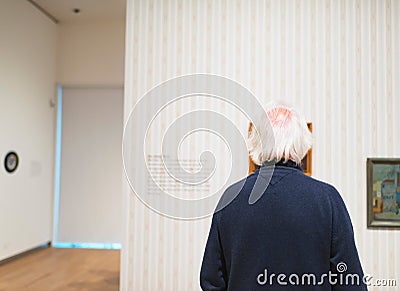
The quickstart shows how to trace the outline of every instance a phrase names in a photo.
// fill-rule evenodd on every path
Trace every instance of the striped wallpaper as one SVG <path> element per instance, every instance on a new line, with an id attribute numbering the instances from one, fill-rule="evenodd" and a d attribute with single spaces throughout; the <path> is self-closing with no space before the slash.
<path id="1" fill-rule="evenodd" d="M 210 73 L 228 77 L 246 86 L 264 103 L 272 99 L 286 100 L 305 113 L 307 120 L 313 123 L 313 176 L 333 184 L 341 192 L 352 218 L 359 252 L 366 273 L 385 279 L 397 278 L 400 285 L 400 232 L 395 230 L 368 230 L 366 224 L 366 157 L 400 157 L 400 88 L 400 1 L 366 1 L 298 0 L 292 1 L 202 0 L 128 0 L 126 44 L 125 120 L 138 99 L 154 86 L 173 77 L 193 73 Z M 156 214 L 140 203 L 125 182 L 126 204 L 126 240 L 123 251 L 121 290 L 199 290 L 198 278 L 201 261 L 211 219 L 192 221 L 173 220 Z M 133 150 L 137 141 L 131 140 Z"/>

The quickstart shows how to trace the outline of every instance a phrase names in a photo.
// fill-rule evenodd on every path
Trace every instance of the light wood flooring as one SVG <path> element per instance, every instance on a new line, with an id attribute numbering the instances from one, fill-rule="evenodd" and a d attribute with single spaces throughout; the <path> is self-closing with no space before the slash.
<path id="1" fill-rule="evenodd" d="M 65 290 L 110 291 L 119 290 L 119 272 L 120 252 L 116 250 L 71 249 L 57 249 L 49 247 L 36 250 L 5 262 L 0 262 L 0 291 L 19 291 L 30 290 L 35 291 L 60 290 Z"/>

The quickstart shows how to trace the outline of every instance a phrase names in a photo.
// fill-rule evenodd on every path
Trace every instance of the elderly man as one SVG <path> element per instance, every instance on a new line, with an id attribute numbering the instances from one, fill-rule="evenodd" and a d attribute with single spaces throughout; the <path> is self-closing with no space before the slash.
<path id="1" fill-rule="evenodd" d="M 241 185 L 237 195 L 235 184 L 228 188 L 221 199 L 225 196 L 234 196 L 232 201 L 214 214 L 201 268 L 200 283 L 203 290 L 226 290 L 237 291 L 260 290 L 353 290 L 367 290 L 363 280 L 363 273 L 355 244 L 351 221 L 345 205 L 339 193 L 333 186 L 306 176 L 300 168 L 301 161 L 311 146 L 311 134 L 308 129 L 304 118 L 296 111 L 284 105 L 274 103 L 266 108 L 266 115 L 257 123 L 265 126 L 268 130 L 252 131 L 248 141 L 251 159 L 261 167 L 236 185 Z M 256 183 L 264 183 L 263 193 L 253 200 L 251 196 Z"/>

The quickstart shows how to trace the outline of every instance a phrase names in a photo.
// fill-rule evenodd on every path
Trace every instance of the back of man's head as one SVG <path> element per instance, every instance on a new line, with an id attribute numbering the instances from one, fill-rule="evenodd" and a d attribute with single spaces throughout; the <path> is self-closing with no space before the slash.
<path id="1" fill-rule="evenodd" d="M 299 112 L 287 105 L 281 102 L 269 102 L 265 109 L 265 113 L 255 121 L 256 127 L 253 126 L 248 138 L 248 146 L 250 155 L 254 163 L 258 165 L 268 162 L 273 162 L 293 160 L 298 165 L 311 147 L 312 141 L 312 137 L 304 117 Z"/>

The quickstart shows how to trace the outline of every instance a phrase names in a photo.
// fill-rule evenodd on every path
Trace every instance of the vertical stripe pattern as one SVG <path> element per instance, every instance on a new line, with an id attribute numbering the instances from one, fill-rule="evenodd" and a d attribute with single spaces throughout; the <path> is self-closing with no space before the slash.
<path id="1" fill-rule="evenodd" d="M 125 119 L 137 100 L 156 84 L 180 75 L 194 73 L 209 73 L 225 76 L 240 83 L 252 91 L 263 104 L 274 98 L 291 103 L 306 115 L 306 119 L 313 123 L 314 148 L 313 153 L 313 176 L 333 184 L 341 192 L 352 218 L 358 247 L 365 272 L 381 278 L 400 278 L 400 231 L 366 230 L 366 184 L 365 163 L 367 157 L 400 157 L 400 35 L 400 1 L 359 0 L 353 1 L 338 0 L 254 1 L 206 0 L 128 0 L 127 29 Z M 122 269 L 124 281 L 120 285 L 129 290 L 200 290 L 198 280 L 201 261 L 211 219 L 192 221 L 175 221 L 156 214 L 144 206 L 125 185 L 125 192 L 128 197 L 127 232 Z M 217 102 L 215 106 L 224 111 L 232 110 Z M 176 115 L 189 107 L 182 106 L 176 109 Z M 233 117 L 240 113 L 231 112 Z"/>

